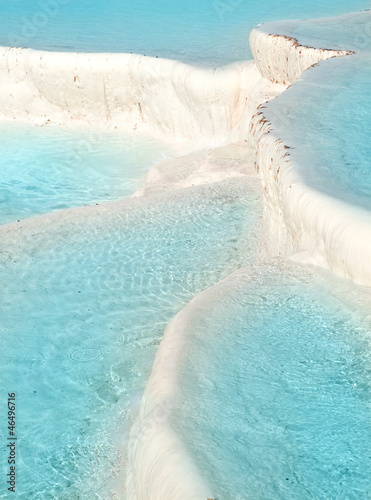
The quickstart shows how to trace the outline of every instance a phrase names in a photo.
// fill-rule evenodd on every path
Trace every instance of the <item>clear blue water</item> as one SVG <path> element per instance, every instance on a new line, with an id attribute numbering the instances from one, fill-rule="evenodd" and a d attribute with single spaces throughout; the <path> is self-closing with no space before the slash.
<path id="1" fill-rule="evenodd" d="M 17 434 L 18 438 L 17 499 L 109 499 L 109 490 L 120 491 L 112 482 L 126 468 L 119 448 L 126 445 L 126 428 L 130 422 L 148 378 L 159 341 L 168 322 L 192 297 L 230 273 L 249 259 L 254 246 L 260 201 L 245 182 L 238 180 L 218 185 L 191 189 L 176 195 L 129 200 L 113 205 L 109 211 L 94 206 L 89 213 L 55 217 L 53 222 L 40 224 L 34 219 L 0 237 L 1 322 L 0 329 L 0 349 L 3 354 L 0 369 L 3 393 L 0 403 L 0 414 L 5 415 L 6 392 L 17 392 Z M 0 471 L 6 471 L 6 454 L 2 452 Z M 5 418 L 0 420 L 0 435 L 5 436 Z M 1 483 L 0 498 L 9 498 Z"/>
<path id="2" fill-rule="evenodd" d="M 290 152 L 291 158 L 295 161 L 306 184 L 322 192 L 347 202 L 371 210 L 371 144 L 370 140 L 371 128 L 371 53 L 365 53 L 328 61 L 309 71 L 299 83 L 280 96 L 268 106 L 267 115 L 279 137 L 288 145 L 294 148 Z"/>
<path id="3" fill-rule="evenodd" d="M 140 187 L 149 168 L 170 154 L 170 147 L 157 140 L 141 136 L 98 131 L 89 131 L 66 129 L 59 127 L 36 127 L 25 125 L 6 124 L 0 125 L 0 225 L 29 217 L 68 208 L 116 200 L 132 194 Z"/>
<path id="4" fill-rule="evenodd" d="M 0 46 L 25 46 L 34 48 L 64 51 L 105 52 L 130 52 L 182 60 L 186 62 L 213 65 L 227 64 L 232 61 L 251 59 L 248 41 L 249 31 L 259 23 L 276 20 L 331 16 L 367 8 L 369 3 L 364 0 L 334 0 L 303 2 L 268 0 L 264 2 L 255 0 L 144 0 L 52 0 L 0 0 L 1 23 L 0 34 Z"/>
<path id="5" fill-rule="evenodd" d="M 213 489 L 211 495 L 220 500 L 290 500 L 365 500 L 371 498 L 371 348 L 369 302 L 367 307 L 358 299 L 360 291 L 330 277 L 319 277 L 309 269 L 270 266 L 252 269 L 248 278 L 227 294 L 217 296 L 189 326 L 188 343 L 180 369 L 180 391 L 172 422 L 199 469 Z"/>
<path id="6" fill-rule="evenodd" d="M 247 262 L 254 242 L 259 202 L 240 180 L 216 187 L 205 187 L 158 199 L 125 202 L 110 211 L 65 220 L 63 214 L 50 225 L 30 221 L 30 232 L 20 229 L 0 238 L 1 316 L 0 347 L 3 353 L 0 374 L 5 392 L 17 392 L 18 474 L 17 499 L 77 499 L 108 498 L 125 466 L 119 451 L 125 447 L 127 430 L 143 391 L 161 335 L 172 316 L 195 295 Z M 182 380 L 182 392 L 174 422 L 219 499 L 370 499 L 370 358 L 369 324 L 346 300 L 330 296 L 333 288 L 340 294 L 340 284 L 327 287 L 307 274 L 274 271 L 263 271 L 234 298 L 215 303 L 217 307 L 192 334 Z M 267 1 L 138 1 L 0 0 L 0 44 L 55 50 L 135 52 L 183 60 L 190 63 L 218 65 L 249 58 L 248 31 L 260 22 L 280 19 L 332 15 L 368 7 L 364 1 L 289 2 Z M 143 172 L 163 149 L 106 136 L 100 140 L 76 131 L 72 135 L 59 129 L 18 132 L 1 130 L 1 160 L 0 207 L 6 222 L 50 211 L 123 197 L 136 189 L 138 171 Z M 309 80 L 273 102 L 281 121 L 293 131 L 288 139 L 304 144 L 297 156 L 310 158 L 307 179 L 331 194 L 357 198 L 362 205 L 369 206 L 369 113 L 368 92 L 369 58 L 348 58 L 345 65 L 331 60 L 325 80 Z M 0 404 L 1 414 L 5 414 L 4 397 Z M 363 119 L 356 123 L 354 112 Z"/>

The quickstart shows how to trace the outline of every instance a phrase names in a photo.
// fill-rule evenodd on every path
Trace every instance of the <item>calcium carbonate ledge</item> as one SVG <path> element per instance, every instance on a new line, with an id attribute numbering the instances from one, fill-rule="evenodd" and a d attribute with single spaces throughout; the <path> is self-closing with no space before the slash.
<path id="1" fill-rule="evenodd" d="M 250 94 L 256 92 L 256 85 L 262 77 L 251 62 L 236 63 L 223 68 L 211 69 L 198 68 L 175 61 L 131 54 L 56 53 L 29 49 L 0 47 L 0 118 L 8 120 L 19 120 L 42 124 L 84 124 L 128 130 L 137 130 L 173 139 L 213 138 L 219 137 L 226 141 L 233 129 L 237 126 L 250 103 Z M 250 118 L 256 108 L 254 99 L 250 107 Z"/>
<path id="2" fill-rule="evenodd" d="M 371 286 L 371 214 L 365 210 L 354 207 L 310 188 L 300 176 L 298 166 L 291 160 L 289 149 L 275 132 L 274 101 L 266 104 L 272 122 L 268 121 L 265 106 L 260 106 L 251 123 L 250 132 L 256 148 L 256 167 L 263 186 L 265 214 L 270 226 L 269 237 L 269 248 L 273 255 L 283 255 L 294 254 L 293 258 L 306 262 L 312 262 L 330 269 L 335 275 L 347 278 L 359 284 Z M 310 70 L 320 72 L 325 59 L 353 54 L 353 51 L 333 51 L 322 49 L 316 49 L 299 45 L 297 40 L 265 33 L 264 26 L 251 32 L 250 41 L 256 64 L 264 77 L 271 80 L 292 85 L 300 78 L 306 78 L 305 70 L 320 62 L 319 66 Z"/>
<path id="3" fill-rule="evenodd" d="M 336 50 L 332 50 L 320 48 L 315 48 L 302 45 L 294 38 L 277 34 L 272 34 L 265 31 L 264 25 L 263 25 L 251 31 L 250 36 L 250 45 L 254 60 L 257 67 L 262 76 L 274 83 L 279 83 L 289 86 L 293 84 L 300 78 L 304 71 L 321 61 L 335 57 L 340 57 L 353 54 L 353 51 Z"/>
<path id="4" fill-rule="evenodd" d="M 319 49 L 300 46 L 298 42 L 294 39 L 266 33 L 261 28 L 253 30 L 250 36 L 250 43 L 255 62 L 247 64 L 243 73 L 245 79 L 240 82 L 242 89 L 239 94 L 246 96 L 242 112 L 236 108 L 236 114 L 239 118 L 229 125 L 228 132 L 224 126 L 223 135 L 229 139 L 223 142 L 239 142 L 235 147 L 231 144 L 227 146 L 232 157 L 234 148 L 236 156 L 240 156 L 239 150 L 244 141 L 246 145 L 246 158 L 249 154 L 248 150 L 251 146 L 251 138 L 250 133 L 252 120 L 258 107 L 282 93 L 299 78 L 306 69 L 322 60 L 347 55 L 352 52 L 348 51 Z M 218 180 L 231 176 L 240 175 L 240 169 L 227 168 L 224 173 L 208 168 L 206 172 L 202 163 L 185 182 L 179 182 L 177 188 Z M 155 192 L 162 179 L 158 172 L 163 166 L 155 166 L 149 173 L 147 177 L 147 185 L 137 192 L 136 196 L 148 193 Z M 220 95 L 220 104 L 227 102 L 229 96 L 223 91 Z M 177 164 L 181 164 L 183 160 L 179 158 L 170 162 L 177 172 Z M 221 75 L 221 79 L 228 78 L 228 74 Z M 189 163 L 194 159 L 183 157 Z M 219 141 L 213 143 L 214 148 Z M 163 188 L 168 188 L 163 182 Z M 216 121 L 214 126 L 218 128 Z"/>
<path id="5" fill-rule="evenodd" d="M 188 305 L 175 316 L 167 328 L 156 355 L 154 365 L 141 404 L 139 416 L 132 428 L 129 444 L 126 500 L 204 500 L 212 498 L 212 491 L 199 474 L 186 451 L 183 443 L 173 430 L 169 421 L 178 387 L 179 367 L 187 340 L 187 333 L 196 319 L 205 312 L 215 298 L 238 286 L 249 273 L 244 267 L 231 275 L 224 280 L 203 292 L 192 300 Z"/>

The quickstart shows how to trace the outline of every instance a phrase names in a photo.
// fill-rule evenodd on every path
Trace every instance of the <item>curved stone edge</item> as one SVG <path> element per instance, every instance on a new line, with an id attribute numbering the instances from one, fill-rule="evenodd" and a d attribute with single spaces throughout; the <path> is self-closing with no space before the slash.
<path id="1" fill-rule="evenodd" d="M 273 83 L 280 83 L 288 86 L 293 84 L 298 80 L 305 70 L 318 63 L 329 58 L 338 57 L 354 54 L 353 51 L 336 50 L 317 48 L 300 45 L 297 39 L 281 35 L 264 32 L 264 24 L 261 28 L 257 28 L 251 31 L 250 36 L 250 45 L 253 55 L 255 63 L 262 75 Z"/>
<path id="2" fill-rule="evenodd" d="M 201 315 L 216 296 L 222 295 L 236 286 L 242 277 L 246 278 L 248 272 L 246 268 L 242 268 L 215 285 L 202 292 L 197 296 L 173 318 L 166 330 L 157 353 L 152 371 L 141 403 L 139 415 L 132 428 L 129 443 L 128 470 L 126 490 L 127 500 L 162 500 L 166 499 L 179 500 L 211 500 L 211 489 L 200 475 L 180 439 L 173 430 L 169 420 L 178 386 L 179 368 L 187 338 L 187 332 L 196 318 Z"/>
<path id="3" fill-rule="evenodd" d="M 215 69 L 206 69 L 192 66 L 176 61 L 130 54 L 108 54 L 70 53 L 39 51 L 23 48 L 0 47 L 0 119 L 41 124 L 55 124 L 80 125 L 128 130 L 137 130 L 173 140 L 194 138 L 213 139 L 217 136 L 227 139 L 232 130 L 239 122 L 248 98 L 245 89 L 252 62 L 235 63 L 229 66 Z"/>
<path id="4" fill-rule="evenodd" d="M 289 147 L 275 134 L 274 123 L 269 122 L 263 113 L 265 105 L 261 105 L 252 119 L 250 132 L 256 148 L 256 161 L 255 165 L 262 183 L 266 218 L 269 225 L 269 245 L 271 253 L 275 255 L 293 255 L 294 259 L 310 262 L 327 268 L 336 275 L 362 285 L 371 286 L 371 213 L 321 193 L 307 186 L 299 174 L 298 168 L 290 157 Z M 256 63 L 264 76 L 272 81 L 283 82 L 289 85 L 294 84 L 306 70 L 329 58 L 353 55 L 353 51 L 335 51 L 302 46 L 295 39 L 268 34 L 258 28 L 251 33 L 250 39 Z"/>
<path id="5" fill-rule="evenodd" d="M 364 210 L 349 205 L 308 187 L 298 173 L 298 168 L 290 158 L 289 148 L 277 137 L 263 115 L 257 115 L 252 126 L 257 139 L 256 165 L 263 187 L 264 205 L 269 226 L 269 248 L 273 255 L 287 255 L 301 253 L 293 258 L 314 263 L 326 267 L 337 276 L 346 278 L 358 284 L 371 286 L 371 214 Z"/>

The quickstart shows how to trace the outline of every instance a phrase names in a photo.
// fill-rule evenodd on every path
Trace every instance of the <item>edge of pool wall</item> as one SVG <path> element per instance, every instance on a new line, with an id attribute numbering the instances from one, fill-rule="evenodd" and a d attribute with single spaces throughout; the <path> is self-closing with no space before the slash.
<path id="1" fill-rule="evenodd" d="M 0 47 L 0 119 L 38 124 L 100 127 L 129 131 L 134 130 L 173 140 L 201 139 L 213 143 L 229 142 L 231 133 L 241 121 L 250 121 L 256 109 L 256 101 L 265 101 L 263 78 L 251 60 L 215 69 L 195 67 L 176 61 L 133 54 L 99 54 L 52 52 L 21 48 Z"/>
<path id="2" fill-rule="evenodd" d="M 246 278 L 249 272 L 246 268 L 240 268 L 220 282 L 197 295 L 174 317 L 167 327 L 157 352 L 153 368 L 142 399 L 139 414 L 131 430 L 129 444 L 126 496 L 127 500 L 201 500 L 212 499 L 212 489 L 200 475 L 187 452 L 183 443 L 173 430 L 169 420 L 178 386 L 179 365 L 187 339 L 187 332 L 197 318 L 202 315 L 215 298 L 236 287 L 242 278 Z"/>
<path id="3" fill-rule="evenodd" d="M 264 206 L 269 227 L 269 245 L 272 255 L 291 255 L 298 260 L 314 263 L 327 268 L 337 276 L 347 278 L 358 284 L 371 286 L 371 214 L 367 211 L 338 200 L 309 187 L 300 176 L 298 168 L 290 158 L 290 149 L 276 134 L 274 120 L 270 123 L 264 114 L 264 106 L 260 106 L 251 123 L 251 133 L 255 142 L 256 158 L 256 167 L 263 186 Z M 264 77 L 291 85 L 298 80 L 306 69 L 326 59 L 341 56 L 351 56 L 354 51 L 331 51 L 306 47 L 299 44 L 296 39 L 265 33 L 264 26 L 251 32 L 250 43 L 256 64 Z M 274 101 L 266 105 L 274 118 Z M 321 68 L 314 68 L 310 71 L 317 71 Z"/>

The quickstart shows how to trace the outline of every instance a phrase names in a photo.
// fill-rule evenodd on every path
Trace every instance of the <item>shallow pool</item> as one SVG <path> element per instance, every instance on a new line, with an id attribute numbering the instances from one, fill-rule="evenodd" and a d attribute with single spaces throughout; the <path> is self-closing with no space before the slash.
<path id="1" fill-rule="evenodd" d="M 17 499 L 108 499 L 111 490 L 122 495 L 124 460 L 120 455 L 126 444 L 126 429 L 134 414 L 149 375 L 158 344 L 168 322 L 193 296 L 225 276 L 251 258 L 257 237 L 260 203 L 257 193 L 240 179 L 225 184 L 191 189 L 178 194 L 124 201 L 107 209 L 103 206 L 71 212 L 69 216 L 54 216 L 51 221 L 39 219 L 7 229 L 7 239 L 1 233 L 0 242 L 1 316 L 0 349 L 3 354 L 0 373 L 4 391 L 17 393 Z M 5 414 L 6 398 L 0 401 L 1 414 Z M 5 452 L 1 459 L 1 468 L 5 467 Z M 3 418 L 0 433 L 5 434 Z"/>
<path id="2" fill-rule="evenodd" d="M 175 428 L 205 479 L 212 488 L 212 496 L 221 500 L 272 499 L 365 500 L 370 498 L 371 457 L 369 453 L 371 436 L 371 326 L 368 301 L 363 290 L 307 269 L 279 263 L 250 269 L 228 293 L 216 294 L 215 298 L 197 319 L 189 322 L 188 343 L 180 369 L 179 379 L 180 390 L 172 420 Z"/>
<path id="3" fill-rule="evenodd" d="M 29 217 L 68 208 L 116 200 L 132 194 L 140 187 L 150 167 L 167 157 L 172 149 L 160 141 L 148 137 L 104 131 L 88 131 L 59 127 L 41 127 L 3 123 L 0 127 L 0 225 Z"/>

